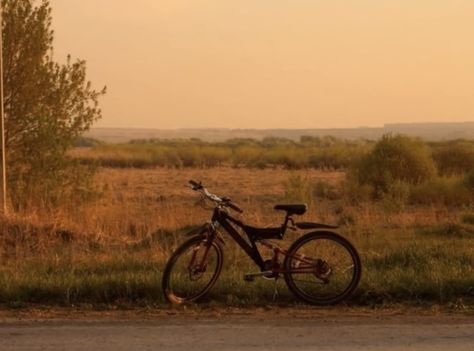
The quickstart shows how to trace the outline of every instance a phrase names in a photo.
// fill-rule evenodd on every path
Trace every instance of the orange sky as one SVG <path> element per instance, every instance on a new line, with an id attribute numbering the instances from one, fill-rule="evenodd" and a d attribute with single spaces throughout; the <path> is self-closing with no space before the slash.
<path id="1" fill-rule="evenodd" d="M 107 127 L 193 128 L 311 128 L 377 126 L 390 122 L 474 121 L 474 0 L 175 0 L 51 0 L 56 37 L 55 58 L 60 62 L 67 54 L 87 60 L 89 76 L 96 87 L 108 85 L 108 94 L 102 101 L 104 117 L 96 126 Z"/>

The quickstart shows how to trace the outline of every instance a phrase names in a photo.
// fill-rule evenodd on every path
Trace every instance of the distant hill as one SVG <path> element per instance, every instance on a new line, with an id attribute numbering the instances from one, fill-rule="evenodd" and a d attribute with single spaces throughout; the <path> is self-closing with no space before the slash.
<path id="1" fill-rule="evenodd" d="M 389 132 L 405 134 L 420 137 L 427 140 L 440 140 L 463 139 L 474 139 L 474 122 L 466 122 L 462 123 L 427 123 L 405 124 L 386 124 L 384 128 L 384 132 Z"/>
<path id="2" fill-rule="evenodd" d="M 110 143 L 120 143 L 138 139 L 149 139 L 153 138 L 162 139 L 184 139 L 197 138 L 207 141 L 223 141 L 234 138 L 246 138 L 261 139 L 267 137 L 280 137 L 298 141 L 302 135 L 315 136 L 332 136 L 344 139 L 379 139 L 383 134 L 390 133 L 399 133 L 419 137 L 425 140 L 431 141 L 457 139 L 474 139 L 474 122 L 466 122 L 462 123 L 425 123 L 403 124 L 388 124 L 381 128 L 369 128 L 365 127 L 359 128 L 337 129 L 176 129 L 172 130 L 150 129 L 94 128 L 84 136 Z"/>

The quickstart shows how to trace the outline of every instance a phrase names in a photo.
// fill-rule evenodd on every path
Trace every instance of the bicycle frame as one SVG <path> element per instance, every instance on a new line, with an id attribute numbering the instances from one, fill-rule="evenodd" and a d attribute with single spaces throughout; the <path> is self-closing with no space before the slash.
<path id="1" fill-rule="evenodd" d="M 250 244 L 243 238 L 231 224 L 232 223 L 243 229 L 244 225 L 242 222 L 234 218 L 220 208 L 216 207 L 213 212 L 212 219 L 213 227 L 216 231 L 217 229 L 216 223 L 220 225 L 234 240 L 243 250 L 257 265 L 261 270 L 265 269 L 264 261 L 256 245 L 256 241 L 249 237 Z"/>
<path id="2" fill-rule="evenodd" d="M 237 232 L 237 230 L 231 225 L 234 224 L 241 228 L 246 233 L 244 228 L 245 224 L 231 216 L 225 211 L 217 207 L 213 210 L 212 223 L 212 228 L 214 237 L 217 237 L 217 229 L 219 225 L 227 232 L 242 249 L 255 263 L 259 267 L 262 272 L 266 270 L 265 262 L 260 253 L 256 244 L 257 241 L 273 250 L 275 260 L 280 254 L 287 256 L 289 252 L 265 240 L 256 240 L 247 235 L 250 245 L 245 238 Z M 296 267 L 291 269 L 291 273 L 305 273 L 314 272 L 313 262 L 298 255 L 293 256 L 299 261 L 311 265 L 309 266 Z M 287 216 L 284 223 L 281 227 L 282 235 L 284 235 L 286 231 L 288 222 L 291 219 Z M 280 268 L 274 268 L 271 272 L 279 274 L 288 273 L 288 272 Z"/>

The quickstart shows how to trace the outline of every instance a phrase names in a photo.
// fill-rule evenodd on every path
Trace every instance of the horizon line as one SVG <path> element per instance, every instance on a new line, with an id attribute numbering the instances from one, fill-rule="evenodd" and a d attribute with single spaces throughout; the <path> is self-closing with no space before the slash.
<path id="1" fill-rule="evenodd" d="M 261 128 L 243 127 L 239 128 L 221 127 L 184 127 L 170 128 L 148 127 L 134 127 L 112 126 L 101 126 L 95 127 L 93 126 L 89 129 L 110 129 L 155 130 L 171 131 L 182 130 L 245 130 L 263 130 L 261 131 L 270 130 L 342 130 L 365 129 L 383 129 L 389 126 L 404 126 L 427 125 L 459 124 L 474 124 L 474 121 L 463 121 L 459 122 L 400 122 L 386 123 L 380 126 L 368 126 L 346 127 L 333 127 L 319 128 L 315 127 L 299 128 Z"/>

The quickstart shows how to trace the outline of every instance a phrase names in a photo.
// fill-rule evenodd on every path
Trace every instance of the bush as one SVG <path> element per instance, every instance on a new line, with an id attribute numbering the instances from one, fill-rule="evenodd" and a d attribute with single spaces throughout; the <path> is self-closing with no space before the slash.
<path id="1" fill-rule="evenodd" d="M 404 210 L 408 202 L 410 195 L 410 187 L 407 183 L 397 180 L 390 184 L 388 190 L 381 195 L 381 202 L 385 210 L 390 211 L 400 211 Z"/>
<path id="2" fill-rule="evenodd" d="M 412 186 L 410 197 L 410 202 L 414 204 L 429 205 L 461 206 L 470 204 L 474 202 L 474 198 L 473 193 L 468 190 L 463 181 L 462 178 L 454 177 L 439 177 L 418 185 Z"/>
<path id="3" fill-rule="evenodd" d="M 466 187 L 469 192 L 474 193 L 474 170 L 471 170 L 470 172 L 465 175 L 464 180 L 463 182 L 465 187 Z"/>
<path id="4" fill-rule="evenodd" d="M 385 135 L 375 146 L 372 152 L 363 157 L 350 171 L 350 177 L 355 178 L 358 183 L 362 185 L 369 185 L 373 187 L 377 197 L 390 192 L 394 183 L 399 182 L 410 184 L 419 184 L 433 178 L 437 172 L 432 158 L 426 145 L 419 140 L 399 135 L 395 136 L 391 135 Z"/>
<path id="5" fill-rule="evenodd" d="M 372 200 L 374 192 L 374 188 L 370 185 L 366 184 L 359 184 L 353 179 L 350 178 L 342 183 L 342 191 L 343 196 L 347 198 L 350 203 L 354 205 L 358 205 Z"/>
<path id="6" fill-rule="evenodd" d="M 78 137 L 75 142 L 74 147 L 84 148 L 89 147 L 93 147 L 98 145 L 102 145 L 100 144 L 104 143 L 96 139 L 85 137 Z"/>
<path id="7" fill-rule="evenodd" d="M 473 169 L 474 169 L 474 144 L 463 141 L 455 141 L 457 142 L 452 142 L 437 148 L 433 152 L 433 157 L 436 163 L 438 170 L 441 175 L 450 175 L 463 174 Z"/>
<path id="8" fill-rule="evenodd" d="M 464 214 L 461 221 L 465 224 L 469 224 L 474 225 L 474 214 L 472 213 L 466 213 L 468 214 Z"/>

